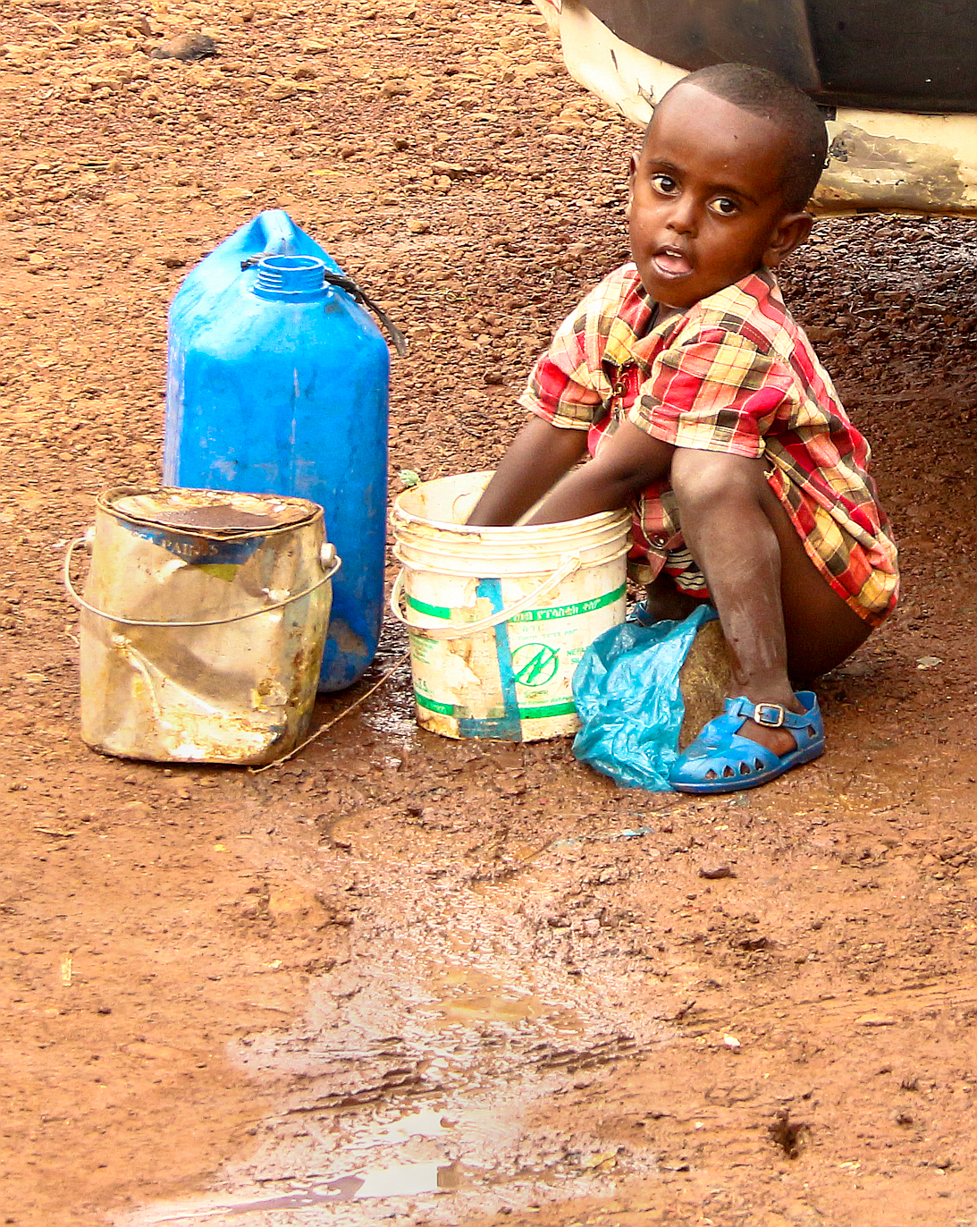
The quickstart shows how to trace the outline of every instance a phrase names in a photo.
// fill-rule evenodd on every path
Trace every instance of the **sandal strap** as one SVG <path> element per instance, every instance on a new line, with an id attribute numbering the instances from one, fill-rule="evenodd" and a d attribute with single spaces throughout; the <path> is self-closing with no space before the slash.
<path id="1" fill-rule="evenodd" d="M 804 729 L 812 723 L 812 717 L 816 720 L 820 719 L 814 695 L 807 692 L 800 692 L 798 696 L 808 710 L 802 713 L 795 713 L 778 704 L 768 703 L 753 704 L 744 695 L 727 701 L 726 710 L 732 715 L 746 719 L 752 719 L 759 725 L 770 728 L 784 728 L 793 730 Z"/>
<path id="2" fill-rule="evenodd" d="M 787 714 L 787 710 L 781 704 L 759 703 L 754 706 L 753 720 L 759 725 L 772 728 L 778 728 L 784 725 Z"/>

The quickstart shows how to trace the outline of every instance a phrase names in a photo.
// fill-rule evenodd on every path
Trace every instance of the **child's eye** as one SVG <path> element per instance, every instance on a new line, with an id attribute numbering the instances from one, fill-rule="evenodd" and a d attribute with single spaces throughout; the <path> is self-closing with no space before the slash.
<path id="1" fill-rule="evenodd" d="M 654 188 L 661 193 L 666 195 L 671 194 L 676 190 L 678 185 L 673 177 L 665 173 L 661 172 L 651 176 L 651 182 Z"/>
<path id="2" fill-rule="evenodd" d="M 731 216 L 740 210 L 737 203 L 729 198 L 718 198 L 712 202 L 710 207 L 716 212 L 724 216 Z"/>

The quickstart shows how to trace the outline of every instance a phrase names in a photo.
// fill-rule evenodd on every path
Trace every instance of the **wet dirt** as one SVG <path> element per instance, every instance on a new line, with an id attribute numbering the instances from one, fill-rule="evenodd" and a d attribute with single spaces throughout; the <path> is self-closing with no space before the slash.
<path id="1" fill-rule="evenodd" d="M 520 746 L 443 740 L 415 729 L 402 637 L 390 626 L 372 671 L 353 691 L 320 702 L 316 720 L 329 721 L 389 671 L 390 679 L 293 762 L 266 773 L 121 762 L 90 753 L 78 741 L 76 620 L 58 581 L 66 542 L 90 524 L 97 491 L 159 478 L 167 305 L 187 268 L 261 207 L 284 206 L 409 332 L 411 355 L 393 364 L 391 492 L 405 469 L 426 478 L 492 466 L 520 421 L 513 403 L 530 360 L 585 288 L 625 257 L 624 171 L 636 134 L 568 78 L 535 10 L 513 3 L 221 3 L 125 5 L 40 0 L 6 10 L 0 97 L 4 125 L 0 301 L 4 329 L 3 640 L 3 1064 L 6 1076 L 0 1219 L 18 1225 L 467 1223 L 966 1226 L 977 1223 L 974 1132 L 977 923 L 974 584 L 977 225 L 965 220 L 866 217 L 821 223 L 782 279 L 875 454 L 877 475 L 902 545 L 906 593 L 898 613 L 851 661 L 819 684 L 830 740 L 826 757 L 755 793 L 706 802 L 620 790 L 572 760 L 567 741 Z M 157 44 L 187 34 L 213 37 L 220 54 L 195 62 L 151 57 Z"/>

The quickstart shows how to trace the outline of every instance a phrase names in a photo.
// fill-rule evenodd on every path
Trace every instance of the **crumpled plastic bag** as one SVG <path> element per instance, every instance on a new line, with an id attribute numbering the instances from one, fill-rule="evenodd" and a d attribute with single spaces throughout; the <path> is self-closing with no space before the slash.
<path id="1" fill-rule="evenodd" d="M 630 621 L 604 632 L 589 647 L 575 670 L 573 681 L 574 699 L 582 725 L 572 746 L 575 757 L 614 779 L 619 785 L 655 791 L 669 791 L 668 774 L 678 755 L 678 738 L 686 707 L 679 686 L 679 673 L 699 628 L 718 617 L 711 605 L 703 604 L 682 621 L 661 621 L 645 627 Z"/>

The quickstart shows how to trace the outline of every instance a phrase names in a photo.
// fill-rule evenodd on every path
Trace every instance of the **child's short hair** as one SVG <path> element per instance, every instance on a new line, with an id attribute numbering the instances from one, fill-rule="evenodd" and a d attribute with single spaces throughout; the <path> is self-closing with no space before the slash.
<path id="1" fill-rule="evenodd" d="M 824 167 L 827 153 L 827 134 L 823 116 L 814 102 L 793 84 L 764 69 L 741 63 L 723 63 L 700 69 L 681 79 L 673 88 L 686 84 L 691 84 L 743 110 L 774 122 L 788 134 L 790 143 L 782 184 L 784 202 L 789 210 L 802 210 L 813 193 Z"/>

